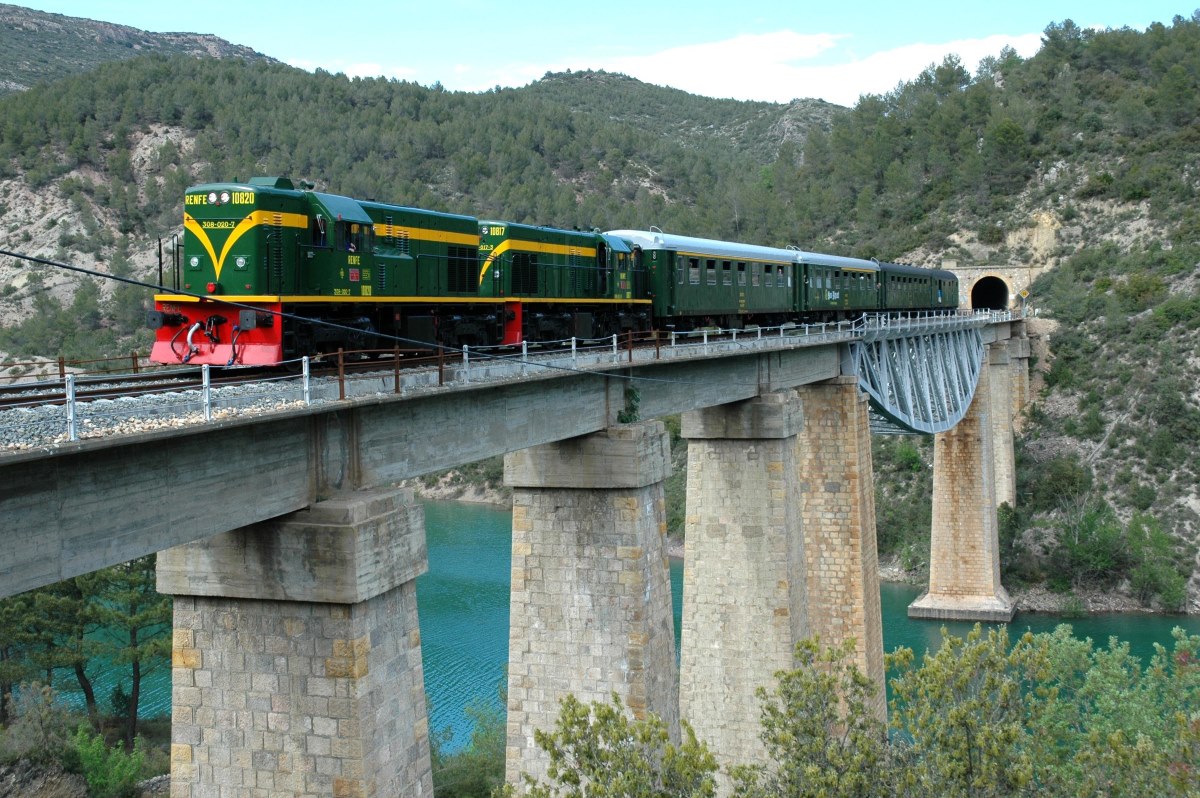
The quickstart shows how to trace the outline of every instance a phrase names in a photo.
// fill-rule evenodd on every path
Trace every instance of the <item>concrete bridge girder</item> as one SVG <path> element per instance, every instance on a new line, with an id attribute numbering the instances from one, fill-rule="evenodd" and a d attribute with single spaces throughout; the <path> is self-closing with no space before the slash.
<path id="1" fill-rule="evenodd" d="M 54 449 L 0 456 L 0 532 L 6 545 L 0 548 L 0 596 L 10 595 L 293 512 L 340 491 L 378 487 L 464 463 L 598 431 L 615 424 L 626 403 L 627 374 L 648 379 L 639 385 L 641 415 L 650 418 L 730 402 L 839 375 L 838 344 L 717 358 L 658 362 L 593 374 L 555 372 L 550 376 L 482 386 L 458 386 L 425 396 L 377 396 L 284 411 L 267 416 L 234 418 L 210 424 L 60 445 Z"/>

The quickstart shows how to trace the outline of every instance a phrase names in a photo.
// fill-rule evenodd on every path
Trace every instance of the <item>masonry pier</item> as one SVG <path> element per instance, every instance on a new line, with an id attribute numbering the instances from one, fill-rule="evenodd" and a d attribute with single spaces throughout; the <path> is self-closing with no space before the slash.
<path id="1" fill-rule="evenodd" d="M 423 514 L 409 491 L 390 488 L 339 495 L 290 515 L 159 552 L 158 592 L 174 595 L 171 798 L 228 798 L 254 794 L 349 798 L 433 796 L 415 581 L 427 568 Z"/>
<path id="2" fill-rule="evenodd" d="M 985 355 L 990 367 L 989 382 L 991 394 L 990 399 L 991 432 L 996 493 L 995 502 L 997 506 L 1007 503 L 1011 508 L 1016 506 L 1015 456 L 1013 423 L 1014 413 L 1014 377 L 1010 354 L 1009 342 L 1000 342 L 987 345 Z"/>
<path id="3" fill-rule="evenodd" d="M 755 689 L 775 685 L 775 672 L 793 667 L 794 644 L 808 635 L 806 566 L 799 491 L 799 438 L 804 416 L 795 390 L 767 394 L 755 399 L 684 413 L 681 432 L 688 441 L 687 505 L 680 669 L 680 714 L 712 749 L 722 767 L 763 760 L 766 751 L 761 741 L 761 708 Z"/>
<path id="4" fill-rule="evenodd" d="M 671 596 L 666 547 L 666 520 L 662 481 L 670 474 L 669 439 L 662 422 L 655 421 L 610 428 L 597 433 L 518 451 L 505 456 L 505 482 L 514 488 L 506 770 L 506 781 L 516 784 L 522 772 L 544 779 L 548 760 L 534 742 L 534 730 L 553 730 L 562 698 L 571 693 L 584 703 L 609 701 L 614 692 L 637 718 L 651 712 L 663 719 L 675 740 L 679 734 L 678 691 Z"/>
<path id="5" fill-rule="evenodd" d="M 1011 372 L 1007 364 L 994 366 L 991 355 L 985 352 L 975 395 L 965 416 L 954 428 L 935 436 L 929 589 L 908 607 L 909 617 L 1007 622 L 1012 620 L 1016 608 L 1000 581 L 995 446 L 999 445 L 992 413 L 1000 413 L 1011 419 L 1011 401 L 996 409 L 992 400 L 1006 395 L 1006 391 L 992 392 L 992 380 L 1007 380 Z M 1006 446 L 1012 446 L 1010 425 Z M 989 349 L 1006 344 L 992 344 Z"/>
<path id="6" fill-rule="evenodd" d="M 854 665 L 878 687 L 873 709 L 879 720 L 886 720 L 885 682 L 872 457 L 867 397 L 853 377 L 841 377 L 803 386 L 798 389 L 805 419 L 800 438 L 799 487 L 807 571 L 807 616 L 811 634 L 820 636 L 822 646 L 835 646 L 853 638 L 855 642 Z"/>

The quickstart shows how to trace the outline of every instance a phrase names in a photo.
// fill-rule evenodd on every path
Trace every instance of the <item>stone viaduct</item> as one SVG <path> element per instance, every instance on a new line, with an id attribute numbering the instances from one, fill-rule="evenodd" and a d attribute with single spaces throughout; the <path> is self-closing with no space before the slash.
<path id="1" fill-rule="evenodd" d="M 600 372 L 559 371 L 401 396 L 374 396 L 185 428 L 70 444 L 0 457 L 0 594 L 6 595 L 157 551 L 159 591 L 174 596 L 171 793 L 174 798 L 264 795 L 383 797 L 433 795 L 414 579 L 427 569 L 422 510 L 397 481 L 505 452 L 505 480 L 514 488 L 507 752 L 508 779 L 546 773 L 533 730 L 550 728 L 567 692 L 589 702 L 617 694 L 636 715 L 659 714 L 676 736 L 683 717 L 726 763 L 751 761 L 761 752 L 756 688 L 790 665 L 795 641 L 814 634 L 830 645 L 853 638 L 857 665 L 881 688 L 876 710 L 883 717 L 883 658 L 867 398 L 842 370 L 844 341 L 611 366 Z M 932 566 L 929 591 L 911 607 L 914 615 L 1008 620 L 1013 608 L 999 580 L 996 506 L 1014 499 L 1011 418 L 1025 398 L 1028 349 L 1021 321 L 1004 321 L 984 328 L 987 354 L 967 417 L 936 440 Z M 659 420 L 617 424 L 629 377 L 639 378 L 643 419 L 681 412 L 688 440 L 685 583 L 681 650 L 676 663 L 666 551 L 663 481 L 671 470 L 668 435 Z"/>

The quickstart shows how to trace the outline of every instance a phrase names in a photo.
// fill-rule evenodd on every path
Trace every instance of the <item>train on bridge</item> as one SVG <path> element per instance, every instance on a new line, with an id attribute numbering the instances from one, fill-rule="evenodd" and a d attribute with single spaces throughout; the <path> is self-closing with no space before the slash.
<path id="1" fill-rule="evenodd" d="M 577 338 L 601 338 L 628 331 L 726 329 L 838 320 L 876 311 L 899 312 L 958 308 L 958 281 L 952 272 L 855 258 L 639 230 L 579 231 L 487 220 L 323 193 L 281 177 L 258 177 L 249 181 L 198 185 L 185 191 L 183 242 L 148 320 L 157 333 L 150 360 L 166 364 L 270 365 L 303 355 L 390 347 L 398 339 L 413 347 L 507 345 Z"/>

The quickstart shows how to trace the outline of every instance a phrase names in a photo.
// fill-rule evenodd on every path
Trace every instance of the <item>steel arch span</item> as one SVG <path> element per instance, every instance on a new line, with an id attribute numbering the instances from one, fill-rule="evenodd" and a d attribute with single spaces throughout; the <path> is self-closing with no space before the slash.
<path id="1" fill-rule="evenodd" d="M 930 434 L 943 432 L 955 426 L 965 415 L 973 398 L 981 371 L 985 348 L 978 320 L 960 318 L 918 327 L 875 325 L 865 330 L 862 340 L 849 344 L 851 367 L 876 412 L 903 431 Z"/>

